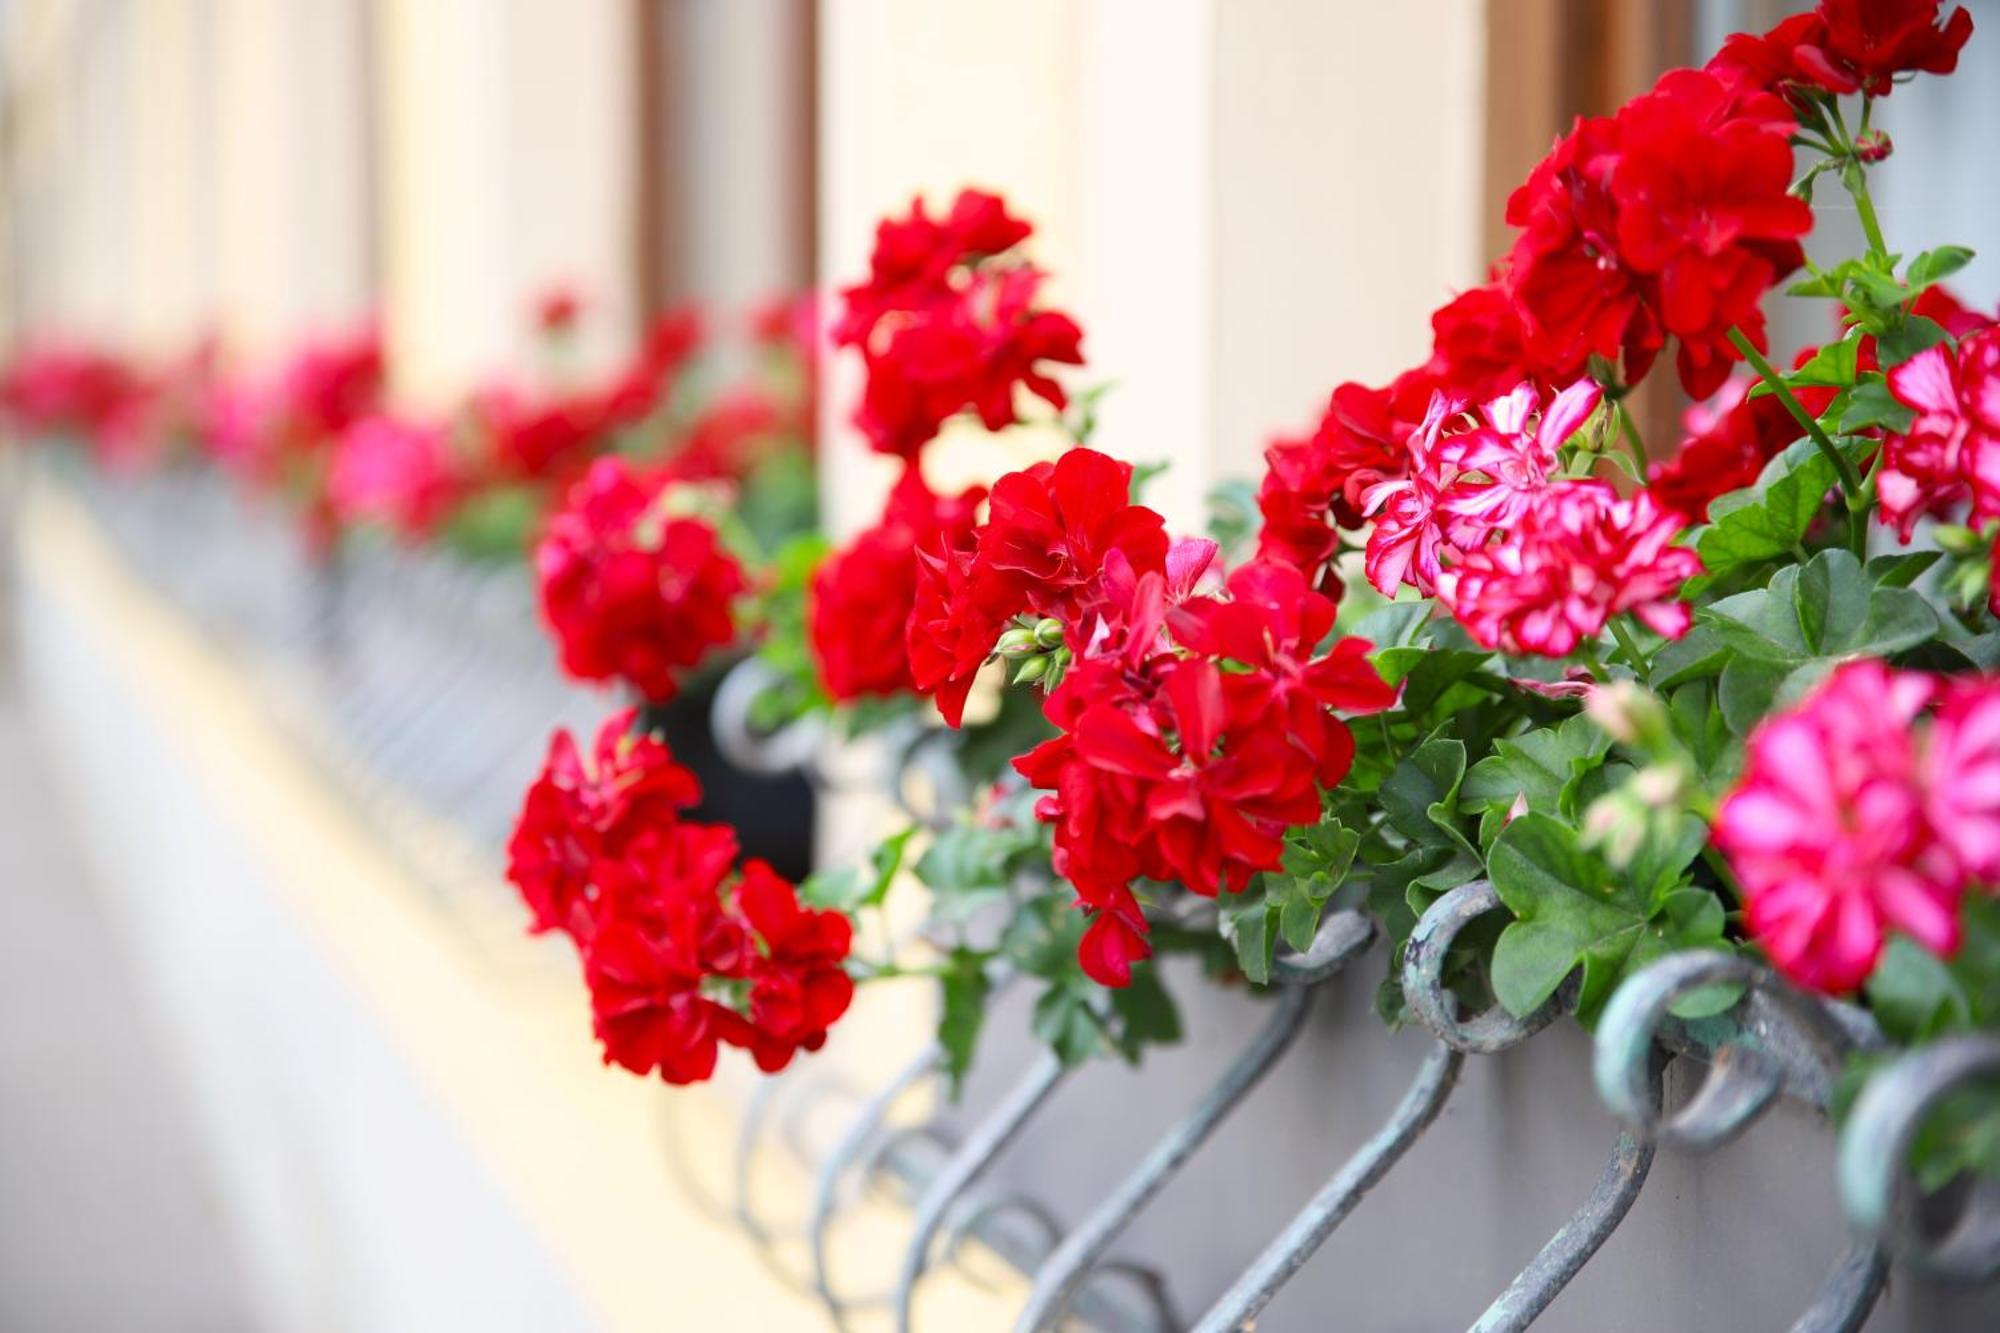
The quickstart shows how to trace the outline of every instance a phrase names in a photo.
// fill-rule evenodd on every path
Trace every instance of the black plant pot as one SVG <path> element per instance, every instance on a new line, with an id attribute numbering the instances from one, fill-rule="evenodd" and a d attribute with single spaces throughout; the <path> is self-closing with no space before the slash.
<path id="1" fill-rule="evenodd" d="M 689 816 L 693 820 L 727 824 L 737 832 L 744 856 L 764 859 L 778 872 L 796 882 L 812 870 L 815 826 L 815 798 L 810 784 L 796 772 L 773 776 L 747 772 L 729 762 L 717 748 L 710 722 L 721 674 L 706 673 L 688 683 L 672 701 L 647 705 L 643 717 L 648 728 L 665 739 L 677 761 L 694 773 L 701 785 L 704 798 Z"/>

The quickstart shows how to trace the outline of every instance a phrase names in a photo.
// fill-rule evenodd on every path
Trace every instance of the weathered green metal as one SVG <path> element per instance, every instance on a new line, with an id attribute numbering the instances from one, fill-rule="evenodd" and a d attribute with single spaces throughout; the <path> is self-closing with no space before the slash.
<path id="1" fill-rule="evenodd" d="M 1981 1085 L 2000 1086 L 2000 1037 L 1968 1035 L 1944 1039 L 1906 1054 L 1874 1076 L 1855 1103 L 1841 1134 L 1838 1162 L 1840 1189 L 1844 1207 L 1856 1230 L 1934 1274 L 1967 1281 L 1986 1281 L 2000 1275 L 2000 1183 L 1986 1177 L 1971 1181 L 1955 1218 L 1946 1227 L 1920 1230 L 1916 1224 L 1919 1194 L 1908 1168 L 1911 1149 L 1926 1120 L 1952 1095 Z"/>
<path id="2" fill-rule="evenodd" d="M 1455 1085 L 1464 1055 L 1440 1043 L 1426 1058 L 1391 1116 L 1353 1155 L 1197 1324 L 1195 1333 L 1235 1333 L 1255 1317 L 1412 1146 L 1439 1114 Z"/>

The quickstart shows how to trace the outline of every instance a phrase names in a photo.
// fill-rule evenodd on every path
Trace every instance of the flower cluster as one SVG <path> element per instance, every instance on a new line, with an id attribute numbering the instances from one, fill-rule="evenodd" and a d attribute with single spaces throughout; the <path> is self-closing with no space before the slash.
<path id="1" fill-rule="evenodd" d="M 973 410 L 988 429 L 997 430 L 1016 422 L 1015 390 L 1020 385 L 1058 409 L 1067 403 L 1065 391 L 1046 371 L 1044 363 L 1081 365 L 1081 330 L 1068 316 L 1037 304 L 1045 274 L 1009 253 L 1031 233 L 1029 224 L 1009 214 L 999 196 L 965 189 L 942 220 L 933 218 L 919 197 L 906 217 L 885 219 L 878 228 L 868 281 L 843 291 L 844 313 L 832 332 L 836 343 L 860 349 L 867 367 L 866 387 L 854 421 L 876 450 L 910 461 L 953 415 Z"/>
<path id="2" fill-rule="evenodd" d="M 699 502 L 699 493 L 613 456 L 596 461 L 550 520 L 534 555 L 540 608 L 558 643 L 563 669 L 580 680 L 623 680 L 654 702 L 675 695 L 681 675 L 736 637 L 732 603 L 747 588 L 743 568 L 723 546 L 714 525 L 688 511 L 682 501 Z"/>
<path id="3" fill-rule="evenodd" d="M 1836 993 L 1852 991 L 1874 970 L 1888 929 L 1898 929 L 1941 957 L 1955 954 L 1960 940 L 1959 901 L 1970 883 L 1995 888 L 2000 876 L 2000 682 L 1979 677 L 1950 682 L 1864 660 L 1845 665 L 1795 707 L 1765 719 L 1748 738 L 1743 777 L 1721 806 L 1714 833 L 1742 884 L 1751 932 L 1779 969 L 1803 985 Z"/>
<path id="4" fill-rule="evenodd" d="M 333 446 L 326 484 L 329 502 L 338 521 L 344 525 L 378 522 L 405 536 L 418 540 L 431 533 L 458 501 L 465 481 L 445 428 L 387 415 L 364 417 L 343 431 Z"/>
<path id="5" fill-rule="evenodd" d="M 1521 233 L 1503 263 L 1502 285 L 1520 315 L 1528 367 L 1559 383 L 1580 374 L 1594 357 L 1622 365 L 1626 382 L 1640 379 L 1671 336 L 1678 341 L 1677 368 L 1682 384 L 1698 398 L 1720 387 L 1737 355 L 1728 335 L 1738 329 L 1761 349 L 1765 344 L 1761 299 L 1767 290 L 1804 261 L 1798 239 L 1811 228 L 1811 209 L 1791 194 L 1793 113 L 1783 100 L 1707 72 L 1680 69 L 1610 117 L 1581 120 L 1507 202 L 1507 221 Z"/>
<path id="6" fill-rule="evenodd" d="M 839 702 L 918 690 L 937 694 L 946 716 L 956 726 L 972 680 L 1002 630 L 1011 594 L 987 560 L 977 590 L 972 587 L 973 524 L 987 491 L 974 487 L 952 497 L 935 493 L 921 474 L 921 455 L 947 419 L 970 409 L 993 431 L 1016 422 L 1014 391 L 1019 383 L 1058 409 L 1067 403 L 1065 391 L 1038 366 L 1043 361 L 1081 366 L 1081 329 L 1066 315 L 1032 305 L 1044 274 L 1012 253 L 1033 231 L 994 194 L 962 190 L 944 220 L 933 219 L 918 198 L 907 217 L 884 219 L 878 227 L 869 280 L 842 291 L 843 310 L 831 333 L 835 343 L 860 349 L 867 377 L 855 423 L 877 450 L 903 458 L 903 471 L 878 520 L 828 559 L 811 582 L 808 639 L 826 695 Z M 1014 503 L 994 494 L 995 507 Z"/>
<path id="7" fill-rule="evenodd" d="M 1562 658 L 1601 635 L 1612 617 L 1629 611 L 1660 634 L 1676 638 L 1688 628 L 1689 609 L 1677 600 L 1682 585 L 1702 568 L 1694 552 L 1673 544 L 1685 520 L 1644 491 L 1626 499 L 1606 482 L 1558 475 L 1565 444 L 1585 427 L 1602 395 L 1587 379 L 1562 390 L 1542 408 L 1540 391 L 1529 382 L 1469 413 L 1436 392 L 1425 420 L 1406 440 L 1400 476 L 1369 486 L 1363 504 L 1375 521 L 1366 544 L 1365 568 L 1371 584 L 1388 596 L 1404 583 L 1448 606 L 1478 642 L 1490 648 Z"/>
<path id="8" fill-rule="evenodd" d="M 851 1000 L 853 984 L 843 966 L 850 949 L 850 924 L 841 913 L 802 906 L 796 888 L 757 859 L 736 868 L 738 845 L 730 829 L 682 819 L 701 794 L 693 776 L 676 764 L 663 741 L 635 730 L 630 710 L 606 721 L 587 763 L 567 731 L 554 734 L 544 770 L 529 791 L 509 849 L 508 874 L 530 909 L 534 930 L 566 932 L 578 949 L 605 1061 L 679 1085 L 708 1079 L 724 1043 L 745 1049 L 767 1073 L 784 1068 L 798 1051 L 816 1051 Z"/>
<path id="9" fill-rule="evenodd" d="M 1823 0 L 1813 12 L 1787 18 L 1765 35 L 1739 34 L 1731 36 L 1707 68 L 1761 88 L 1815 90 L 1831 94 L 1890 95 L 1898 75 L 1920 72 L 1948 74 L 1955 70 L 1959 52 L 1973 32 L 1971 13 L 1956 6 L 1940 27 L 1942 0 Z"/>
<path id="10" fill-rule="evenodd" d="M 996 481 L 987 516 L 968 545 L 924 561 L 908 643 L 913 674 L 950 723 L 957 724 L 973 677 L 1007 634 L 1031 644 L 1059 643 L 1060 674 L 1043 707 L 1059 734 L 1016 761 L 1016 769 L 1045 795 L 1036 813 L 1054 826 L 1054 869 L 1071 883 L 1091 920 L 1079 950 L 1084 972 L 1106 986 L 1125 986 L 1133 962 L 1149 955 L 1148 925 L 1131 885 L 1138 879 L 1176 881 L 1203 896 L 1242 891 L 1253 874 L 1277 868 L 1286 829 L 1318 819 L 1321 787 L 1339 782 L 1352 759 L 1353 738 L 1330 710 L 1371 711 L 1389 706 L 1396 694 L 1367 661 L 1367 642 L 1343 638 L 1327 648 L 1335 606 L 1290 565 L 1259 561 L 1236 570 L 1223 597 L 1200 591 L 1217 554 L 1214 542 L 1169 539 L 1158 513 L 1130 501 L 1131 466 L 1082 447 Z"/>

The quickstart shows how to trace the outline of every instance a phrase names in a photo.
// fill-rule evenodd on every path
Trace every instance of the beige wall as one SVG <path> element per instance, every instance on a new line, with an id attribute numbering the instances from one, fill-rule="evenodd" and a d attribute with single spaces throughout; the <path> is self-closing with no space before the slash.
<path id="1" fill-rule="evenodd" d="M 822 270 L 835 286 L 863 272 L 873 220 L 921 189 L 942 197 L 966 182 L 1003 188 L 1040 226 L 1035 253 L 1059 275 L 1055 293 L 1084 323 L 1090 368 L 1078 381 L 1117 385 L 1101 414 L 1100 445 L 1127 458 L 1173 464 L 1148 495 L 1183 529 L 1199 522 L 1202 495 L 1219 477 L 1253 475 L 1270 433 L 1309 426 L 1336 382 L 1383 379 L 1427 354 L 1429 310 L 1478 278 L 1483 9 L 1457 0 L 1415 0 L 1390 6 L 1357 0 L 1102 0 L 1022 4 L 999 0 L 858 0 L 826 8 L 822 41 Z M 840 364 L 833 379 L 823 472 L 837 529 L 867 521 L 886 473 L 844 426 L 857 389 L 855 366 Z M 950 438 L 940 470 L 989 475 L 1047 442 L 979 444 Z"/>
<path id="2" fill-rule="evenodd" d="M 553 281 L 573 285 L 593 303 L 583 350 L 587 359 L 601 361 L 628 340 L 633 320 L 631 6 L 611 0 L 401 0 L 379 6 L 377 39 L 382 83 L 384 308 L 400 386 L 423 397 L 442 398 L 531 359 L 530 309 L 535 296 Z"/>
<path id="3" fill-rule="evenodd" d="M 1034 254 L 1058 274 L 1057 299 L 1071 300 L 1077 266 L 1077 6 L 1066 0 L 981 0 L 947 5 L 911 0 L 855 0 L 823 6 L 821 23 L 820 250 L 823 280 L 837 286 L 865 275 L 876 219 L 905 209 L 919 191 L 944 205 L 962 184 L 1000 190 L 1038 227 Z M 860 389 L 852 356 L 835 361 L 824 411 L 822 462 L 825 511 L 836 534 L 871 522 L 894 467 L 870 454 L 845 423 Z M 940 485 L 989 478 L 1049 450 L 1049 442 L 1030 438 L 990 439 L 977 430 L 953 430 L 932 462 Z"/>

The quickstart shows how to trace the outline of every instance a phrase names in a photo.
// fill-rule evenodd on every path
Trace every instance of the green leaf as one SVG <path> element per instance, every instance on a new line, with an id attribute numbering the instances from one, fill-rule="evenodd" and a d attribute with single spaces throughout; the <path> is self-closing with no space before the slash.
<path id="1" fill-rule="evenodd" d="M 1821 386 L 1844 387 L 1855 384 L 1859 339 L 1858 335 L 1821 346 L 1809 360 L 1784 377 L 1794 386 Z"/>
<path id="2" fill-rule="evenodd" d="M 1730 661 L 1723 671 L 1717 686 L 1717 705 L 1731 732 L 1742 737 L 1769 713 L 1780 688 L 1793 669 L 1791 664 L 1750 657 L 1739 657 Z"/>
<path id="3" fill-rule="evenodd" d="M 1935 550 L 1914 551 L 1889 553 L 1871 558 L 1866 565 L 1867 578 L 1876 586 L 1899 588 L 1911 586 L 1941 558 L 1943 553 Z"/>
<path id="4" fill-rule="evenodd" d="M 1265 888 L 1259 882 L 1233 897 L 1224 896 L 1220 910 L 1220 919 L 1224 934 L 1232 944 L 1237 962 L 1247 980 L 1259 986 L 1269 983 L 1278 932 L 1272 919 L 1275 914 L 1267 898 Z"/>
<path id="5" fill-rule="evenodd" d="M 1489 970 L 1494 995 L 1509 1012 L 1524 1016 L 1538 1010 L 1555 992 L 1577 964 L 1579 945 L 1575 934 L 1567 923 L 1552 921 L 1518 921 L 1504 931 L 1495 946 Z"/>
<path id="6" fill-rule="evenodd" d="M 1832 463 L 1809 438 L 1797 440 L 1772 459 L 1752 486 L 1720 496 L 1710 504 L 1708 525 L 1699 531 L 1695 544 L 1707 573 L 1696 585 L 1696 591 L 1736 568 L 1786 556 L 1796 549 L 1838 483 L 1838 474 Z"/>
<path id="7" fill-rule="evenodd" d="M 1951 275 L 1966 266 L 1974 256 L 1974 251 L 1962 246 L 1947 245 L 1920 253 L 1910 260 L 1906 270 L 1906 282 L 1912 292 L 1919 292 Z"/>
<path id="8" fill-rule="evenodd" d="M 1066 1068 L 1086 1063 L 1101 1047 L 1102 1028 L 1096 1016 L 1090 1011 L 1090 991 L 1058 983 L 1043 992 L 1034 1005 L 1031 1022 L 1031 1033 L 1050 1048 Z"/>
<path id="9" fill-rule="evenodd" d="M 1877 335 L 1877 349 L 1879 364 L 1886 370 L 1907 361 L 1921 352 L 1946 341 L 1950 337 L 1945 329 L 1934 321 L 1922 316 L 1909 316 L 1897 327 L 1885 331 Z"/>
<path id="10" fill-rule="evenodd" d="M 1433 604 L 1427 600 L 1412 600 L 1388 603 L 1367 614 L 1354 624 L 1349 632 L 1374 644 L 1378 650 L 1393 647 L 1414 645 L 1420 642 L 1420 633 L 1433 612 Z"/>
<path id="11" fill-rule="evenodd" d="M 1470 809 L 1510 808 L 1517 795 L 1526 799 L 1528 809 L 1546 814 L 1575 817 L 1574 789 L 1584 773 L 1600 764 L 1610 748 L 1610 737 L 1581 713 L 1554 727 L 1542 728 L 1494 741 L 1494 753 L 1473 766 L 1466 776 L 1461 792 L 1461 802 Z"/>
<path id="12" fill-rule="evenodd" d="M 1280 874 L 1265 874 L 1264 883 L 1267 912 L 1276 910 L 1280 936 L 1296 951 L 1307 951 L 1315 936 L 1327 901 L 1346 877 L 1360 842 L 1360 834 L 1331 820 L 1294 831 L 1288 836 Z"/>
<path id="13" fill-rule="evenodd" d="M 1161 981 L 1156 967 L 1135 968 L 1128 986 L 1109 992 L 1114 1017 L 1117 1021 L 1117 1045 L 1124 1058 L 1136 1064 L 1145 1045 L 1176 1043 L 1182 1038 L 1182 1028 L 1175 1005 Z"/>
<path id="14" fill-rule="evenodd" d="M 1725 771 L 1725 765 L 1732 766 L 1740 757 L 1725 716 L 1716 703 L 1717 686 L 1708 681 L 1696 680 L 1680 686 L 1672 692 L 1669 701 L 1669 717 L 1675 735 L 1695 762 L 1698 775 L 1713 781 L 1734 776 L 1733 771 Z"/>
<path id="15" fill-rule="evenodd" d="M 952 1096 L 956 1100 L 962 1080 L 970 1065 L 984 1019 L 991 986 L 986 967 L 989 954 L 960 946 L 948 955 L 940 977 L 942 995 L 937 1038 L 945 1055 L 944 1068 Z"/>
<path id="16" fill-rule="evenodd" d="M 1661 892 L 1614 873 L 1599 858 L 1578 846 L 1576 830 L 1550 817 L 1532 813 L 1515 820 L 1496 839 L 1487 863 L 1496 891 L 1517 920 L 1503 931 L 1494 953 L 1492 979 L 1495 996 L 1511 1012 L 1525 1017 L 1548 999 L 1571 971 L 1582 968 L 1576 1015 L 1589 1027 L 1616 984 L 1631 970 L 1673 949 L 1710 942 L 1720 937 L 1724 919 L 1720 901 L 1704 889 L 1676 888 Z M 1649 873 L 1666 876 L 1666 867 L 1682 848 L 1684 841 L 1659 857 Z"/>
<path id="17" fill-rule="evenodd" d="M 1971 1022 L 1970 1000 L 1947 964 L 1902 934 L 1892 934 L 1865 987 L 1870 1007 L 1886 1034 L 1903 1045 L 1914 1045 Z"/>
<path id="18" fill-rule="evenodd" d="M 1378 656 L 1378 664 L 1393 653 L 1418 653 L 1420 658 L 1408 666 L 1400 677 L 1404 688 L 1398 707 L 1413 717 L 1424 717 L 1452 697 L 1453 689 L 1492 660 L 1492 654 L 1484 651 L 1435 648 L 1431 649 L 1394 649 Z M 1383 664 L 1385 679 L 1388 675 L 1388 664 Z"/>
<path id="19" fill-rule="evenodd" d="M 1940 631 L 1937 616 L 1924 596 L 1904 587 L 1872 585 L 1855 556 L 1840 548 L 1817 553 L 1806 565 L 1780 568 L 1765 587 L 1725 598 L 1697 611 L 1698 619 L 1714 628 L 1722 640 L 1740 656 L 1795 666 L 1813 660 L 1865 654 L 1885 656 L 1933 638 Z"/>
<path id="20" fill-rule="evenodd" d="M 1711 625 L 1699 622 L 1681 639 L 1666 644 L 1652 659 L 1651 681 L 1656 689 L 1668 689 L 1686 682 L 1708 678 L 1718 674 L 1734 654 L 1726 639 Z"/>
<path id="21" fill-rule="evenodd" d="M 1855 640 L 1869 614 L 1869 587 L 1855 558 L 1846 551 L 1830 551 L 1802 566 L 1793 592 L 1800 633 L 1810 656 L 1823 655 Z"/>
<path id="22" fill-rule="evenodd" d="M 1884 379 L 1874 375 L 1854 387 L 1839 420 L 1839 429 L 1844 434 L 1853 435 L 1877 426 L 1899 433 L 1908 430 L 1914 419 L 1914 411 L 1896 399 L 1890 391 Z"/>
<path id="23" fill-rule="evenodd" d="M 1382 782 L 1377 795 L 1391 828 L 1419 845 L 1450 844 L 1477 855 L 1457 825 L 1456 810 L 1458 792 L 1466 770 L 1465 748 L 1462 741 L 1446 738 L 1426 742 L 1399 764 Z"/>
<path id="24" fill-rule="evenodd" d="M 872 880 L 867 884 L 859 906 L 876 906 L 882 902 L 902 866 L 908 844 L 919 830 L 913 825 L 892 836 L 876 847 L 871 855 Z"/>

